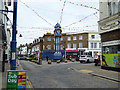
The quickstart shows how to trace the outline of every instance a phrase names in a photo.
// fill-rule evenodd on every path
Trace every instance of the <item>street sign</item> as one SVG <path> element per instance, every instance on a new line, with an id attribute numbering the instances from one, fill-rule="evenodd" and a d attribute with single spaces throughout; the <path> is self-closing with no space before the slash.
<path id="1" fill-rule="evenodd" d="M 17 89 L 22 88 L 26 88 L 26 71 L 24 70 L 8 70 L 7 73 L 7 89 L 12 89 L 10 88 L 14 89 L 12 88 Z"/>

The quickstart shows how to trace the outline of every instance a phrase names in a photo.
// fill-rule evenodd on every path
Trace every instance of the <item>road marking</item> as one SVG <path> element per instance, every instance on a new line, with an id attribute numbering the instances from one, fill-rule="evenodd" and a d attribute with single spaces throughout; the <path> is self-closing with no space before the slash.
<path id="1" fill-rule="evenodd" d="M 96 76 L 93 77 L 95 77 L 106 80 L 111 82 L 118 83 L 119 83 L 119 82 L 111 80 L 104 78 Z"/>
<path id="2" fill-rule="evenodd" d="M 34 89 L 30 81 L 28 81 L 29 79 L 27 75 L 27 80 L 28 86 L 30 89 L 31 90 L 31 89 L 34 90 Z M 21 64 L 19 64 L 21 68 L 21 70 L 24 70 Z"/>
<path id="3" fill-rule="evenodd" d="M 86 73 L 90 73 L 94 71 L 90 70 L 78 70 L 81 72 Z"/>

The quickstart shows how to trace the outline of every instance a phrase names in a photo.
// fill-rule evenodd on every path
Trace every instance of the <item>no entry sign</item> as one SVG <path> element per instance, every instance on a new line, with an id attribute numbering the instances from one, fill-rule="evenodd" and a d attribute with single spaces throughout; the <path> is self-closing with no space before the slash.
<path id="1" fill-rule="evenodd" d="M 26 71 L 24 70 L 8 70 L 7 73 L 7 89 L 11 89 L 12 88 L 17 89 L 22 88 L 26 88 Z"/>

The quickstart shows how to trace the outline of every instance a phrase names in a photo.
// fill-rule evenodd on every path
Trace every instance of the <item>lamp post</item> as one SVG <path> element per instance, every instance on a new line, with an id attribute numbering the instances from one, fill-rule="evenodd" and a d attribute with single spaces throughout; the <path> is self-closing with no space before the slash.
<path id="1" fill-rule="evenodd" d="M 13 6 L 14 4 L 13 9 L 13 27 L 11 28 L 13 28 L 12 32 L 12 36 L 11 47 L 11 53 L 10 56 L 11 54 L 10 61 L 10 66 L 11 70 L 16 70 L 16 44 L 17 44 L 16 40 L 16 36 L 17 30 L 16 32 L 17 19 L 17 0 L 14 0 L 13 4 L 14 2 Z"/>

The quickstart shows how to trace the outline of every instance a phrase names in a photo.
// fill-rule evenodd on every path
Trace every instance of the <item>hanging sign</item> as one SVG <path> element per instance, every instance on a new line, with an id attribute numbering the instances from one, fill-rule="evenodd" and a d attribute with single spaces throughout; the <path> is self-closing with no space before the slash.
<path id="1" fill-rule="evenodd" d="M 26 71 L 24 70 L 8 70 L 7 73 L 7 89 L 13 89 L 26 88 Z"/>

